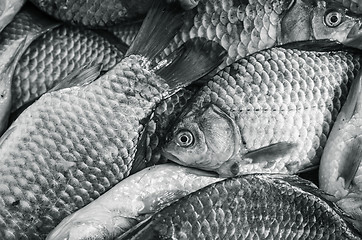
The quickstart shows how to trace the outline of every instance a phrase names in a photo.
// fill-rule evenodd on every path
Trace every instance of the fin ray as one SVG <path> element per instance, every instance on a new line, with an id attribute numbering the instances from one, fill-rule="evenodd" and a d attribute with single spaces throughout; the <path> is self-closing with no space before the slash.
<path id="1" fill-rule="evenodd" d="M 168 4 L 163 0 L 155 0 L 151 8 L 148 12 L 146 17 L 135 39 L 128 50 L 126 56 L 134 54 L 141 55 L 149 59 L 149 60 L 153 60 L 168 44 L 176 34 L 182 25 L 182 17 L 183 13 L 182 9 L 174 4 Z"/>
<path id="2" fill-rule="evenodd" d="M 194 38 L 189 40 L 168 57 L 165 60 L 166 65 L 162 66 L 156 66 L 158 69 L 154 72 L 166 80 L 171 89 L 177 90 L 205 76 L 221 64 L 226 56 L 226 50 L 218 44 L 212 41 L 201 38 Z"/>
<path id="3" fill-rule="evenodd" d="M 249 158 L 251 159 L 253 163 L 269 162 L 273 162 L 279 158 L 284 156 L 290 153 L 290 151 L 294 149 L 297 145 L 296 143 L 286 142 L 279 142 L 277 143 L 271 144 L 267 146 L 257 149 L 251 151 L 247 153 L 242 157 L 245 158 Z"/>

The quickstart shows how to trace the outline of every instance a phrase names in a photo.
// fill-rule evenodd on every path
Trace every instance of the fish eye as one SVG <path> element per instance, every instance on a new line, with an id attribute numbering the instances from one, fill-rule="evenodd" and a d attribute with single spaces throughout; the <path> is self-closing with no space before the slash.
<path id="1" fill-rule="evenodd" d="M 327 13 L 324 18 L 325 24 L 329 27 L 336 27 L 340 25 L 342 21 L 343 17 L 343 14 L 340 12 L 335 10 Z"/>
<path id="2" fill-rule="evenodd" d="M 190 131 L 186 130 L 182 130 L 177 134 L 176 141 L 177 145 L 181 146 L 182 147 L 187 147 L 191 145 L 194 141 L 194 137 L 192 133 Z"/>

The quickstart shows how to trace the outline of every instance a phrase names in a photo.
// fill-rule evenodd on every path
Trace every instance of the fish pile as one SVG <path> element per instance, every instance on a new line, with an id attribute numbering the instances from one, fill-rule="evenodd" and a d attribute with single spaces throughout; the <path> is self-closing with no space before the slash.
<path id="1" fill-rule="evenodd" d="M 362 205 L 360 125 L 360 91 L 362 87 L 362 18 L 359 1 L 321 0 L 162 0 L 146 1 L 100 0 L 62 1 L 19 0 L 0 2 L 0 155 L 0 239 L 277 239 L 362 239 Z M 300 177 L 310 173 L 312 177 Z"/>

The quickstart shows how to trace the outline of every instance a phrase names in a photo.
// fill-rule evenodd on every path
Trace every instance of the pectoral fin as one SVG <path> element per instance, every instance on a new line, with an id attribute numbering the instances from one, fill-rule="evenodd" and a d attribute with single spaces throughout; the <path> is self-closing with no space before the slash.
<path id="1" fill-rule="evenodd" d="M 272 144 L 249 152 L 242 156 L 235 155 L 225 162 L 216 170 L 220 177 L 232 177 L 237 176 L 243 174 L 243 166 L 250 164 L 266 163 L 263 168 L 267 168 L 271 165 L 278 159 L 287 155 L 291 153 L 291 152 L 297 145 L 296 143 L 284 142 L 280 142 L 278 143 Z"/>
<path id="2" fill-rule="evenodd" d="M 92 66 L 89 64 L 73 71 L 55 85 L 54 87 L 47 91 L 47 93 L 48 93 L 60 90 L 66 88 L 68 88 L 76 86 L 83 86 L 89 84 L 94 81 L 98 78 L 101 72 L 102 68 L 102 64 L 96 64 Z"/>
<path id="3" fill-rule="evenodd" d="M 268 162 L 266 163 L 274 162 L 278 159 L 287 155 L 291 153 L 291 151 L 297 147 L 297 143 L 285 142 L 281 142 L 273 144 L 254 150 L 249 152 L 244 155 L 243 158 L 247 158 L 252 160 L 252 163 L 257 163 Z"/>

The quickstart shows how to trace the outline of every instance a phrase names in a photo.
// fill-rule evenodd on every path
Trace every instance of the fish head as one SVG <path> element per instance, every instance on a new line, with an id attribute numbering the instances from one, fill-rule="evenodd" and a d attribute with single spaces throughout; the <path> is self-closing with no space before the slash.
<path id="1" fill-rule="evenodd" d="M 216 170 L 220 165 L 234 155 L 239 149 L 240 133 L 234 121 L 224 112 L 214 105 L 210 105 L 199 111 L 190 111 L 180 117 L 181 120 L 177 123 L 167 138 L 165 146 L 163 148 L 163 155 L 170 160 L 182 165 L 193 167 L 210 171 Z"/>
<path id="2" fill-rule="evenodd" d="M 281 22 L 281 33 L 280 44 L 282 44 L 299 41 L 314 40 L 322 40 L 327 39 L 341 42 L 342 43 L 351 46 L 350 42 L 362 38 L 361 22 L 362 24 L 362 17 L 353 13 L 340 3 L 329 0 L 321 0 L 317 1 L 313 0 L 297 0 L 293 7 L 286 13 Z"/>

